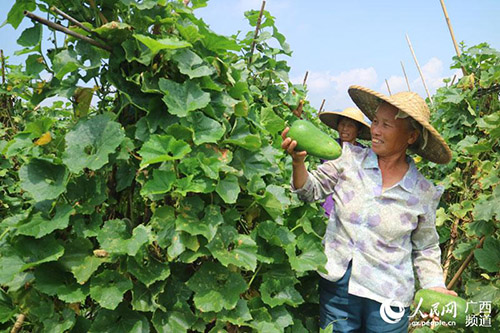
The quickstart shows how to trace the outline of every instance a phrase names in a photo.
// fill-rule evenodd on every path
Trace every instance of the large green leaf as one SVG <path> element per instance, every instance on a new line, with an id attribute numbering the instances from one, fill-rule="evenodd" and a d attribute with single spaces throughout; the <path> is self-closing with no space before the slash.
<path id="1" fill-rule="evenodd" d="M 204 62 L 197 54 L 192 51 L 188 49 L 184 49 L 179 51 L 174 55 L 173 59 L 178 63 L 180 72 L 187 75 L 192 79 L 204 76 L 209 76 L 215 72 L 214 68 Z"/>
<path id="2" fill-rule="evenodd" d="M 2 290 L 0 290 L 0 324 L 2 324 L 8 321 L 16 314 L 16 310 L 13 306 L 12 301 L 6 293 Z"/>
<path id="3" fill-rule="evenodd" d="M 205 216 L 201 220 L 192 215 L 186 214 L 182 214 L 177 217 L 176 224 L 176 229 L 179 230 L 184 231 L 192 235 L 203 235 L 210 242 L 214 237 L 216 235 L 218 226 L 225 222 L 224 221 L 219 206 L 212 205 L 205 207 Z"/>
<path id="4" fill-rule="evenodd" d="M 158 281 L 162 281 L 166 279 L 170 274 L 170 269 L 168 263 L 158 261 L 159 260 L 148 255 L 139 253 L 136 257 L 127 257 L 127 267 L 128 271 L 136 277 L 140 281 L 148 287 L 152 284 Z"/>
<path id="5" fill-rule="evenodd" d="M 188 331 L 196 319 L 194 315 L 190 312 L 172 311 L 164 312 L 158 309 L 154 314 L 152 320 L 153 325 L 159 333 L 166 333 L 175 332 L 184 333 Z"/>
<path id="6" fill-rule="evenodd" d="M 291 267 L 298 272 L 303 272 L 311 270 L 316 270 L 325 271 L 324 266 L 326 263 L 326 257 L 322 247 L 315 235 L 311 234 L 302 234 L 297 237 L 297 241 L 296 244 L 299 251 L 297 255 L 295 244 L 291 244 L 286 247 L 286 252 L 289 258 Z"/>
<path id="7" fill-rule="evenodd" d="M 192 125 L 193 133 L 193 140 L 196 145 L 200 145 L 204 143 L 216 143 L 220 139 L 221 139 L 225 132 L 225 127 L 218 122 L 204 115 L 203 112 L 192 112 L 189 117 L 189 121 Z"/>
<path id="8" fill-rule="evenodd" d="M 20 185 L 22 189 L 30 193 L 36 201 L 40 201 L 54 199 L 66 190 L 66 185 L 68 177 L 68 171 L 64 165 L 58 165 L 46 160 L 38 159 L 32 159 L 29 163 L 22 166 L 19 171 Z"/>
<path id="9" fill-rule="evenodd" d="M 125 332 L 130 333 L 150 333 L 150 328 L 149 323 L 147 318 L 138 312 L 130 310 L 125 306 L 119 306 L 116 310 L 112 311 L 104 309 L 100 309 L 90 329 L 89 333 L 100 333 L 104 332 L 109 333 L 121 333 Z"/>
<path id="10" fill-rule="evenodd" d="M 78 60 L 76 51 L 71 50 L 63 50 L 55 55 L 53 62 L 53 68 L 55 76 L 58 80 L 62 80 L 65 75 L 71 72 L 76 71 L 82 67 L 82 63 Z"/>
<path id="11" fill-rule="evenodd" d="M 71 271 L 79 284 L 83 284 L 87 282 L 91 276 L 99 267 L 103 263 L 109 261 L 109 259 L 97 257 L 92 253 L 93 246 L 92 242 L 86 238 L 78 238 L 65 244 L 65 254 L 59 261 L 64 268 Z"/>
<path id="12" fill-rule="evenodd" d="M 246 290 L 247 286 L 240 274 L 233 272 L 217 263 L 209 262 L 205 262 L 199 270 L 187 281 L 187 286 L 196 293 L 193 299 L 196 307 L 203 312 L 212 311 L 218 312 L 224 309 L 230 310 L 236 307 L 240 294 Z"/>
<path id="13" fill-rule="evenodd" d="M 122 254 L 127 254 L 134 257 L 141 248 L 152 240 L 151 230 L 149 226 L 139 225 L 133 229 L 131 234 L 127 229 L 127 223 L 123 220 L 115 219 L 104 222 L 104 225 L 98 234 L 97 239 L 102 248 L 109 253 Z"/>
<path id="14" fill-rule="evenodd" d="M 101 273 L 93 277 L 90 282 L 90 296 L 97 301 L 102 307 L 113 311 L 122 301 L 124 293 L 129 290 L 132 289 L 133 285 L 131 281 L 117 271 L 106 270 Z"/>
<path id="15" fill-rule="evenodd" d="M 226 225 L 219 228 L 217 233 L 213 240 L 207 245 L 207 247 L 215 258 L 219 260 L 223 265 L 227 266 L 231 264 L 250 270 L 255 270 L 257 262 L 257 247 L 255 241 L 246 235 L 238 234 L 236 229 Z"/>
<path id="16" fill-rule="evenodd" d="M 12 7 L 8 13 L 6 22 L 12 25 L 13 29 L 17 29 L 19 25 L 22 21 L 24 17 L 24 11 L 33 11 L 37 8 L 35 0 L 17 0 Z"/>
<path id="17" fill-rule="evenodd" d="M 304 302 L 302 297 L 299 292 L 293 286 L 299 282 L 294 276 L 292 271 L 284 270 L 279 270 L 277 268 L 264 274 L 262 278 L 263 282 L 260 287 L 262 301 L 272 307 L 285 304 L 295 307 Z"/>
<path id="18" fill-rule="evenodd" d="M 142 168 L 150 164 L 174 160 L 183 158 L 188 153 L 191 151 L 190 145 L 180 140 L 176 140 L 173 136 L 167 135 L 152 135 L 146 143 L 144 144 L 139 152 L 142 158 L 141 167 Z"/>
<path id="19" fill-rule="evenodd" d="M 490 236 L 486 238 L 482 249 L 477 249 L 473 252 L 478 262 L 479 266 L 489 272 L 496 272 L 500 271 L 500 240 Z"/>
<path id="20" fill-rule="evenodd" d="M 181 117 L 184 117 L 191 111 L 204 108 L 210 101 L 210 94 L 203 91 L 197 83 L 189 80 L 181 84 L 164 78 L 160 78 L 159 83 L 159 88 L 164 93 L 163 100 L 168 107 L 168 113 Z"/>
<path id="21" fill-rule="evenodd" d="M 261 146 L 261 142 L 260 135 L 251 133 L 249 125 L 240 117 L 232 130 L 230 138 L 225 140 L 224 143 L 230 143 L 244 148 L 253 151 L 258 150 Z"/>
<path id="22" fill-rule="evenodd" d="M 139 41 L 145 45 L 151 50 L 152 56 L 156 55 L 160 51 L 166 49 L 170 50 L 184 48 L 189 47 L 192 45 L 185 41 L 181 41 L 174 38 L 168 37 L 161 39 L 157 40 L 147 36 L 138 34 L 132 35 Z"/>
<path id="23" fill-rule="evenodd" d="M 61 270 L 59 265 L 55 263 L 48 263 L 37 267 L 35 271 L 36 287 L 37 289 L 46 294 L 52 296 L 56 296 L 63 301 L 69 303 L 83 302 L 89 293 L 89 285 L 79 285 L 69 272 L 67 273 Z"/>
<path id="24" fill-rule="evenodd" d="M 32 216 L 28 222 L 21 225 L 17 228 L 17 233 L 23 235 L 32 236 L 36 238 L 40 238 L 50 233 L 55 230 L 62 229 L 66 228 L 69 223 L 70 216 L 74 214 L 75 210 L 69 204 L 65 204 L 58 207 L 55 215 L 52 219 L 48 219 L 43 216 L 40 212 Z"/>
<path id="25" fill-rule="evenodd" d="M 141 190 L 140 195 L 145 196 L 153 194 L 161 194 L 166 193 L 170 191 L 176 179 L 175 170 L 161 170 L 155 169 L 153 172 L 153 177 L 145 183 L 144 187 Z"/>
<path id="26" fill-rule="evenodd" d="M 34 26 L 23 31 L 20 37 L 18 38 L 17 43 L 20 45 L 27 47 L 34 46 L 38 44 L 41 40 L 42 36 L 42 25 L 40 24 L 35 24 Z"/>
<path id="27" fill-rule="evenodd" d="M 236 203 L 236 201 L 240 192 L 240 186 L 239 188 L 238 178 L 234 175 L 231 174 L 220 180 L 216 187 L 216 191 L 226 203 L 230 204 L 232 203 Z"/>
<path id="28" fill-rule="evenodd" d="M 89 119 L 79 121 L 75 128 L 66 134 L 66 149 L 63 154 L 63 160 L 72 173 L 78 173 L 85 168 L 93 170 L 97 170 L 107 163 L 109 154 L 113 153 L 123 140 L 125 136 L 120 124 L 111 120 L 105 115 L 99 115 Z"/>

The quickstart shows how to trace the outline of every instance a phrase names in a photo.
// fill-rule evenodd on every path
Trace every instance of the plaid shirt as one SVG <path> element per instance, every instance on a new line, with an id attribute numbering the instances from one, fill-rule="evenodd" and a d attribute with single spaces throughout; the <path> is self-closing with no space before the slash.
<path id="1" fill-rule="evenodd" d="M 336 206 L 330 216 L 323 243 L 328 260 L 326 266 L 327 274 L 319 273 L 331 282 L 341 278 L 347 269 L 348 264 L 352 259 L 352 271 L 349 283 L 349 293 L 374 300 L 381 303 L 389 299 L 399 301 L 408 307 L 412 302 L 414 291 L 414 267 L 422 288 L 445 287 L 440 258 L 439 238 L 435 226 L 435 213 L 443 190 L 441 186 L 436 187 L 421 175 L 411 158 L 407 157 L 409 168 L 403 178 L 396 184 L 387 189 L 382 190 L 382 176 L 379 168 L 377 155 L 369 148 L 362 148 L 346 143 L 343 147 L 342 156 L 336 160 L 326 162 L 313 171 L 308 172 L 308 178 L 304 186 L 297 190 L 292 186 L 292 190 L 304 201 L 311 202 L 323 199 L 331 194 Z"/>

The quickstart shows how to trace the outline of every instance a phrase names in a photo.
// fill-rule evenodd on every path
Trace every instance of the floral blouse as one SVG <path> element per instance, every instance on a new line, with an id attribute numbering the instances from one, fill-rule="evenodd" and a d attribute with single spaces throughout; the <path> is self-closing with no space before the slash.
<path id="1" fill-rule="evenodd" d="M 328 260 L 326 266 L 327 274 L 319 273 L 331 282 L 342 278 L 349 263 L 352 259 L 352 268 L 348 293 L 371 299 L 381 303 L 390 299 L 401 302 L 408 307 L 412 302 L 414 291 L 414 268 L 422 288 L 445 287 L 440 258 L 439 238 L 435 226 L 436 209 L 443 191 L 441 186 L 436 187 L 421 175 L 411 158 L 407 157 L 409 168 L 405 175 L 397 184 L 383 190 L 381 172 L 378 166 L 378 158 L 371 148 L 362 148 L 347 143 L 343 145 L 343 152 L 341 158 L 321 164 L 316 170 L 308 172 L 308 179 L 302 188 L 294 189 L 292 180 L 292 190 L 303 200 L 309 202 L 321 200 L 331 194 L 335 204 L 329 220 L 323 243 Z"/>

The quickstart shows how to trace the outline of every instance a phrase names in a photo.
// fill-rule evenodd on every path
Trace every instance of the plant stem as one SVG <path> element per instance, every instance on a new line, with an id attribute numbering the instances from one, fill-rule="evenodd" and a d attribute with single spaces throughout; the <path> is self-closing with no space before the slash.
<path id="1" fill-rule="evenodd" d="M 453 288 L 461 275 L 469 263 L 472 259 L 474 255 L 474 250 L 471 251 L 471 252 L 462 264 L 459 269 L 454 276 L 447 286 L 447 289 L 453 289 Z M 476 249 L 481 248 L 484 242 L 486 236 L 482 236 L 479 243 L 476 247 Z"/>
<path id="2" fill-rule="evenodd" d="M 248 288 L 246 289 L 249 289 L 255 278 L 260 270 L 262 266 L 262 264 L 260 264 L 250 280 L 248 284 Z"/>
<path id="3" fill-rule="evenodd" d="M 254 36 L 251 47 L 249 58 L 249 66 L 251 63 L 254 50 L 256 44 L 256 40 L 258 36 L 258 33 L 260 28 L 262 17 L 264 11 L 265 5 L 265 0 L 262 3 L 262 4 L 255 30 Z"/>

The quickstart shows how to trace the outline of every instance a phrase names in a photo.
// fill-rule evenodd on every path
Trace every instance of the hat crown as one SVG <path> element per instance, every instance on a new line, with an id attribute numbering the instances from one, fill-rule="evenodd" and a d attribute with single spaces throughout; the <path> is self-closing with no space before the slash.
<path id="1" fill-rule="evenodd" d="M 390 96 L 390 97 L 400 109 L 407 109 L 413 111 L 428 122 L 430 121 L 430 111 L 424 99 L 416 93 L 412 92 L 400 92 Z M 415 115 L 411 114 L 409 115 L 415 118 Z"/>

